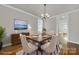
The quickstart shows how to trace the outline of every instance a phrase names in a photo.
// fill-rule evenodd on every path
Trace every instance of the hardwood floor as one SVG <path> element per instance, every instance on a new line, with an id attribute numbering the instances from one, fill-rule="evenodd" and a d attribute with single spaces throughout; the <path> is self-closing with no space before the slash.
<path id="1" fill-rule="evenodd" d="M 79 45 L 77 44 L 73 44 L 75 43 L 68 42 L 67 47 L 62 49 L 61 50 L 59 54 L 62 55 L 79 55 Z M 10 46 L 2 48 L 2 50 L 0 50 L 0 55 L 15 55 L 16 53 L 17 52 L 21 50 L 22 50 L 22 48 L 21 44 L 18 45 Z"/>
<path id="2" fill-rule="evenodd" d="M 16 53 L 17 52 L 21 50 L 22 48 L 21 44 L 18 45 L 10 46 L 2 48 L 2 50 L 0 50 L 0 55 L 15 55 Z"/>
<path id="3" fill-rule="evenodd" d="M 61 50 L 60 55 L 79 55 L 79 44 L 75 44 L 75 43 L 68 42 L 67 47 L 62 49 Z"/>

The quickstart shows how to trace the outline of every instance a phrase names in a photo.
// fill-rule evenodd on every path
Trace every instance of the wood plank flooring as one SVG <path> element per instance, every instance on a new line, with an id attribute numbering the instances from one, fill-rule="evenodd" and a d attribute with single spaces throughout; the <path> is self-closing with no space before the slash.
<path id="1" fill-rule="evenodd" d="M 60 55 L 79 55 L 79 44 L 75 44 L 75 43 L 68 42 L 67 47 L 62 49 L 61 48 Z"/>
<path id="2" fill-rule="evenodd" d="M 61 50 L 59 54 L 62 55 L 79 55 L 79 45 L 77 44 L 73 44 L 75 43 L 68 42 L 67 47 L 62 49 Z M 16 51 L 17 52 L 19 51 L 23 49 L 22 48 L 21 44 L 17 44 L 19 45 L 10 46 L 2 48 L 2 50 L 0 50 L 0 55 L 16 55 Z"/>
<path id="3" fill-rule="evenodd" d="M 17 52 L 21 50 L 22 50 L 22 48 L 21 44 L 17 44 L 19 45 L 10 46 L 2 48 L 2 50 L 0 50 L 0 55 L 15 55 L 16 53 Z"/>

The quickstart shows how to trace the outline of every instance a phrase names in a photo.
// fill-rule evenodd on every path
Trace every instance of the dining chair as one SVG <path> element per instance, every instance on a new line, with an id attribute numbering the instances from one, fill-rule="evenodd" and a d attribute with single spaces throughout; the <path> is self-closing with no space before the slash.
<path id="1" fill-rule="evenodd" d="M 37 50 L 37 46 L 33 45 L 32 43 L 28 42 L 26 36 L 22 34 L 20 34 L 21 42 L 23 48 L 24 54 L 28 54 L 27 55 L 31 54 L 31 53 L 36 51 Z"/>
<path id="2" fill-rule="evenodd" d="M 67 42 L 64 38 L 62 34 L 58 34 L 57 38 L 59 42 L 58 41 L 59 47 L 61 49 L 67 46 Z"/>
<path id="3" fill-rule="evenodd" d="M 52 35 L 51 41 L 46 43 L 47 44 L 42 45 L 41 48 L 42 49 L 47 53 L 50 54 L 57 54 L 56 51 L 57 39 L 58 38 L 54 35 L 53 37 Z"/>

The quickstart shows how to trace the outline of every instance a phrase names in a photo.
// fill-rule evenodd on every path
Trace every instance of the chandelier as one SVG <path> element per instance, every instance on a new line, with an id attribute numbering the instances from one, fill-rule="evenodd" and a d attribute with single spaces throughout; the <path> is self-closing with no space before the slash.
<path id="1" fill-rule="evenodd" d="M 44 4 L 44 12 L 45 13 L 41 14 L 41 18 L 46 20 L 47 19 L 49 18 L 49 15 L 46 11 L 46 4 Z"/>

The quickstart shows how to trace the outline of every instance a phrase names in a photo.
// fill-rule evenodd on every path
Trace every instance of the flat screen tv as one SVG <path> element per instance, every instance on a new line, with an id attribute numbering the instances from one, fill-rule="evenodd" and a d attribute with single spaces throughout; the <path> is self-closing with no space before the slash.
<path id="1" fill-rule="evenodd" d="M 19 20 L 14 20 L 14 30 L 24 30 L 28 29 L 28 25 L 25 21 Z"/>

